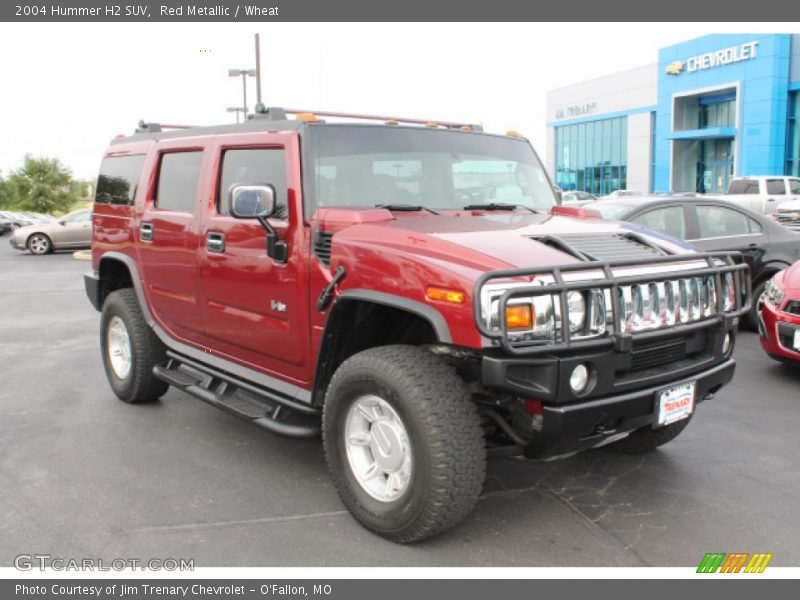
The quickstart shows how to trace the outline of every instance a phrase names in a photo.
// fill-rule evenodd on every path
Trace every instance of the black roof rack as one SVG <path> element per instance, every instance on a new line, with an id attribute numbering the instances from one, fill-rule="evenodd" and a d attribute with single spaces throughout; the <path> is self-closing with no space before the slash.
<path id="1" fill-rule="evenodd" d="M 308 122 L 323 122 L 318 117 L 325 117 L 383 122 L 387 125 L 397 125 L 401 124 L 420 125 L 433 128 L 460 129 L 466 131 L 484 132 L 481 125 L 447 121 L 431 121 L 420 119 L 326 111 L 314 111 L 257 105 L 255 113 L 250 115 L 242 124 L 233 124 L 202 126 L 167 124 L 140 120 L 134 134 L 143 136 L 152 135 L 156 137 L 173 137 L 181 135 L 178 131 L 167 131 L 199 129 L 198 134 L 202 132 L 215 133 L 250 130 L 256 131 L 264 127 L 266 121 L 278 124 L 281 129 L 298 129 Z M 112 143 L 122 143 L 125 138 L 120 138 Z M 290 119 L 288 115 L 295 115 L 296 119 Z"/>
<path id="2" fill-rule="evenodd" d="M 145 133 L 152 133 L 161 132 L 167 129 L 173 130 L 178 129 L 189 129 L 195 127 L 191 125 L 177 125 L 154 123 L 150 123 L 140 120 L 135 131 L 136 134 Z"/>
<path id="3" fill-rule="evenodd" d="M 312 117 L 325 117 L 375 121 L 379 121 L 389 124 L 404 124 L 423 125 L 433 127 L 442 127 L 450 129 L 460 129 L 476 131 L 484 131 L 481 125 L 468 123 L 390 116 L 371 115 L 365 114 L 318 110 L 296 109 L 273 107 L 266 107 L 259 105 L 251 118 L 255 119 L 264 118 L 271 120 L 287 120 L 287 115 L 296 115 Z"/>

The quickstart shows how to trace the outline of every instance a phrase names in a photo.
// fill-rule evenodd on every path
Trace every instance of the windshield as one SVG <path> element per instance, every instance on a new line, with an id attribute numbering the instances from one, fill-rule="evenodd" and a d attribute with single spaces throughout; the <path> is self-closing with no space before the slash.
<path id="1" fill-rule="evenodd" d="M 557 203 L 542 166 L 525 140 L 469 133 L 418 128 L 400 128 L 389 126 L 348 126 L 326 125 L 309 127 L 307 140 L 312 166 L 307 173 L 307 196 L 311 195 L 313 207 L 372 207 L 378 205 L 407 205 L 436 210 L 461 209 L 470 205 L 493 204 L 509 204 L 545 211 Z"/>
<path id="2" fill-rule="evenodd" d="M 620 204 L 601 201 L 602 202 L 593 202 L 584 206 L 583 208 L 594 210 L 600 213 L 603 218 L 607 220 L 621 220 L 626 214 L 630 212 L 632 207 L 627 204 Z"/>

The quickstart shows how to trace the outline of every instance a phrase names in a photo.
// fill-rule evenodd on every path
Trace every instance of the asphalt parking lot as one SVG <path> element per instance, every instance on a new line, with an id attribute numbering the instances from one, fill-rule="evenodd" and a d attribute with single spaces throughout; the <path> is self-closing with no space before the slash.
<path id="1" fill-rule="evenodd" d="M 738 339 L 736 378 L 712 401 L 701 405 L 692 423 L 676 441 L 644 457 L 628 457 L 603 449 L 556 462 L 538 463 L 506 458 L 490 460 L 484 493 L 474 513 L 459 528 L 417 546 L 396 546 L 366 532 L 347 514 L 329 481 L 320 442 L 282 439 L 172 389 L 158 404 L 132 407 L 116 400 L 106 382 L 99 353 L 99 317 L 84 295 L 82 277 L 90 263 L 75 261 L 69 253 L 36 257 L 10 249 L 6 236 L 0 239 L 0 405 L 0 566 L 12 566 L 15 555 L 41 553 L 67 558 L 191 558 L 201 566 L 696 566 L 707 552 L 772 552 L 772 566 L 800 566 L 800 530 L 796 525 L 800 480 L 796 457 L 800 456 L 800 372 L 771 361 L 761 350 L 756 335 L 744 332 Z"/>

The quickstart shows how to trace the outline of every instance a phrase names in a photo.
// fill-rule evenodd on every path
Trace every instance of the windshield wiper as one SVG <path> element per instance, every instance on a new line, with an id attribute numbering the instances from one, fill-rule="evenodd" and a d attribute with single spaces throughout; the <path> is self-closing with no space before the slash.
<path id="1" fill-rule="evenodd" d="M 376 204 L 375 207 L 378 208 L 382 208 L 391 211 L 406 211 L 410 212 L 419 211 L 426 211 L 431 213 L 435 215 L 441 214 L 429 208 L 420 205 L 398 204 Z"/>
<path id="2" fill-rule="evenodd" d="M 519 208 L 525 209 L 535 214 L 539 211 L 524 205 L 518 204 L 496 203 L 489 203 L 485 204 L 478 204 L 468 205 L 464 207 L 464 210 L 506 210 L 510 211 Z"/>

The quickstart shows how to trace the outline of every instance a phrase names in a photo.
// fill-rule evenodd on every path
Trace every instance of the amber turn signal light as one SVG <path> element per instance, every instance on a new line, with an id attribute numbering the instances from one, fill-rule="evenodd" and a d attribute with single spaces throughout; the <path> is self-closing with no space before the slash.
<path id="1" fill-rule="evenodd" d="M 528 304 L 519 305 L 507 306 L 506 311 L 506 324 L 509 329 L 529 329 L 532 327 L 533 319 L 532 307 Z"/>
<path id="2" fill-rule="evenodd" d="M 436 287 L 428 287 L 426 291 L 426 297 L 430 300 L 441 301 L 460 304 L 463 304 L 465 300 L 465 294 L 459 291 Z"/>

